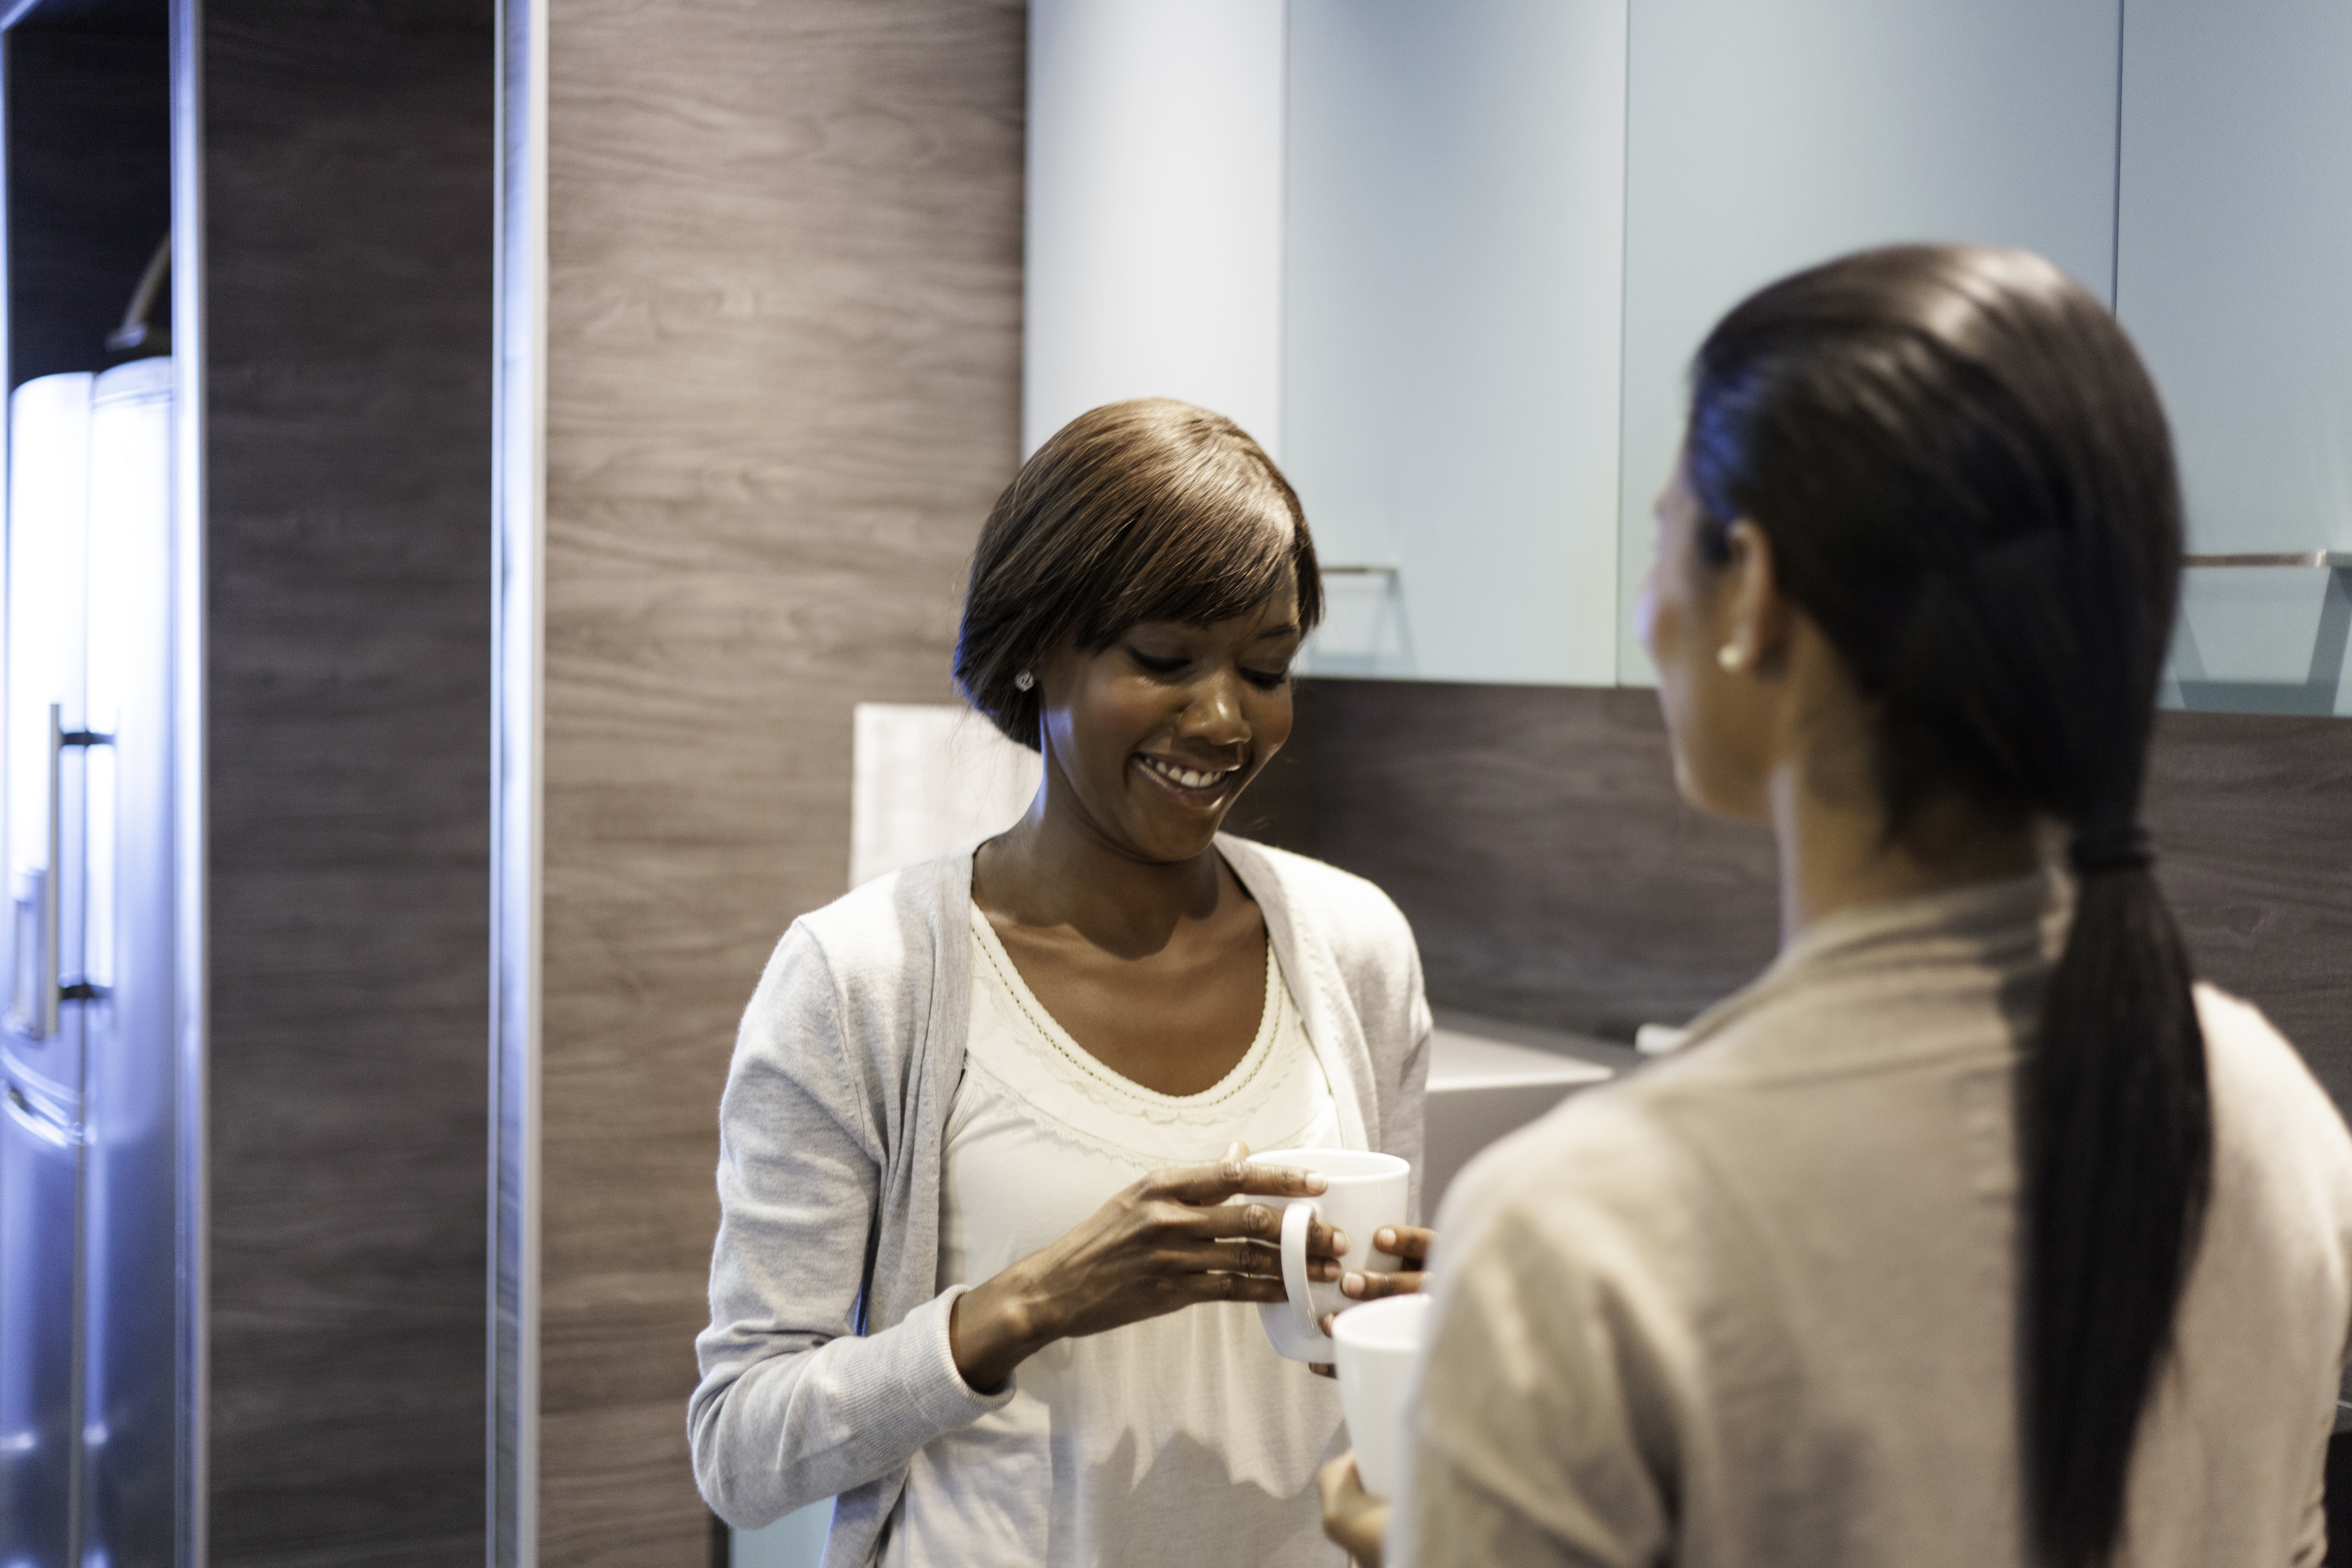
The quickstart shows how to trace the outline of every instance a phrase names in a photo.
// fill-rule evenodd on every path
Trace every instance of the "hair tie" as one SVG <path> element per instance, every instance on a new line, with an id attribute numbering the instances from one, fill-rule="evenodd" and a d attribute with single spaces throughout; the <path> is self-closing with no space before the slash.
<path id="1" fill-rule="evenodd" d="M 2084 827 L 2076 832 L 2070 846 L 2069 860 L 2076 874 L 2085 877 L 2122 871 L 2146 871 L 2154 865 L 2153 847 L 2144 828 L 2135 822 L 2125 821 Z"/>

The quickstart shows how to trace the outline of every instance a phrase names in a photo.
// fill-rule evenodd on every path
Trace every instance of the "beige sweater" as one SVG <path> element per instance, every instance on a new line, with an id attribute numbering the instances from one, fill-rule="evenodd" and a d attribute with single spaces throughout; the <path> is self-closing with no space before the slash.
<path id="1" fill-rule="evenodd" d="M 1453 1185 L 1440 1220 L 1439 1315 L 1390 1544 L 1391 1568 L 1456 1564 L 1649 1564 L 1993 1568 L 2022 1563 L 2014 1342 L 2016 1178 L 2011 1098 L 2020 1026 L 2030 1024 L 2063 921 L 2063 889 L 2039 878 L 1849 910 L 1811 929 L 1756 984 L 1704 1016 L 1677 1057 L 1622 1085 L 1580 1098 L 1484 1155 Z M 2166 1372 L 2137 1442 L 2121 1568 L 2319 1563 L 2321 1470 L 2352 1318 L 2352 1139 L 2296 1055 L 2252 1008 L 2200 986 L 2217 1140 L 2212 1205 Z"/>

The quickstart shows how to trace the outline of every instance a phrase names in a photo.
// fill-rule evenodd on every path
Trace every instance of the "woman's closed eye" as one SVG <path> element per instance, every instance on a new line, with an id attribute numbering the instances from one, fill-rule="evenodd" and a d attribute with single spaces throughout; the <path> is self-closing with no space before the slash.
<path id="1" fill-rule="evenodd" d="M 1155 654 L 1129 645 L 1125 652 L 1145 674 L 1164 679 L 1179 676 L 1201 661 L 1193 656 L 1182 653 Z M 1239 671 L 1243 679 L 1259 689 L 1272 691 L 1280 689 L 1291 678 L 1286 664 L 1283 668 L 1268 669 L 1242 667 Z"/>
<path id="2" fill-rule="evenodd" d="M 1151 675 L 1164 677 L 1178 674 L 1193 661 L 1188 655 L 1153 655 L 1131 647 L 1127 649 L 1130 657 L 1141 669 Z"/>

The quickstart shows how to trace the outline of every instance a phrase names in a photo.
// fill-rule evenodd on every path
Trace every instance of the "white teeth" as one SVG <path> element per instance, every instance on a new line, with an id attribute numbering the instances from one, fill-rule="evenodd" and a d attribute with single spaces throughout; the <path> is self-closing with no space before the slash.
<path id="1" fill-rule="evenodd" d="M 1149 757 L 1140 759 L 1147 767 L 1185 788 L 1202 788 L 1222 781 L 1236 769 L 1230 768 L 1211 772 L 1201 772 L 1181 768 Z"/>

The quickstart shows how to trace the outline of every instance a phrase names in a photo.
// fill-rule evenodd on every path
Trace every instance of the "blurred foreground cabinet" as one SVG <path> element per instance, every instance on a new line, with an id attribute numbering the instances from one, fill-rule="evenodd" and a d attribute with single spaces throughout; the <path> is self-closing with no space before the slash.
<path id="1" fill-rule="evenodd" d="M 0 8 L 5 123 L 5 366 L 8 395 L 5 960 L 0 971 L 0 1563 L 73 1567 L 467 1561 L 481 1553 L 490 366 L 494 5 L 329 6 L 263 0 L 31 0 Z"/>

